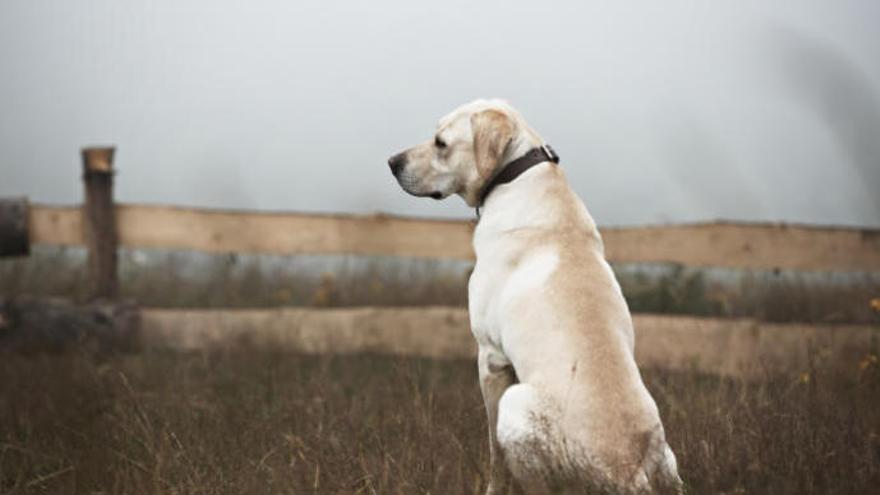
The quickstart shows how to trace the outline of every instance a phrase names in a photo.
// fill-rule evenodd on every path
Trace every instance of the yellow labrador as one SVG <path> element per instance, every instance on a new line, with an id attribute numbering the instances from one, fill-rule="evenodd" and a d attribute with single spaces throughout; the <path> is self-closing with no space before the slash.
<path id="1" fill-rule="evenodd" d="M 634 340 L 631 316 L 614 275 L 604 257 L 602 241 L 593 219 L 568 185 L 554 152 L 511 106 L 500 100 L 479 100 L 460 107 L 440 120 L 433 138 L 392 157 L 388 162 L 401 187 L 410 194 L 441 199 L 457 193 L 471 206 L 482 210 L 473 240 L 477 261 L 469 283 L 469 308 L 472 331 L 479 346 L 479 374 L 488 417 L 491 460 L 491 479 L 488 492 L 506 491 L 511 475 L 527 493 L 582 491 L 590 487 L 630 493 L 681 489 L 674 455 L 667 444 L 656 404 L 641 380 L 633 355 Z"/>

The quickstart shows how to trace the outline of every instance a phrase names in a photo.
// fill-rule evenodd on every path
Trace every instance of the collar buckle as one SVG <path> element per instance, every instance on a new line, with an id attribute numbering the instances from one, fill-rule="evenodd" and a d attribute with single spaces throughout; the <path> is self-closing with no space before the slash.
<path id="1" fill-rule="evenodd" d="M 543 144 L 540 148 L 551 162 L 555 163 L 559 163 L 559 157 L 556 153 L 554 149 L 548 144 Z"/>

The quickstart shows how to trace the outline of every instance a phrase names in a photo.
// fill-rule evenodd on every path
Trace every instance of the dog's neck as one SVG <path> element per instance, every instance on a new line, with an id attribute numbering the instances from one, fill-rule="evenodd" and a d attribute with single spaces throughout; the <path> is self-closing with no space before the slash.
<path id="1" fill-rule="evenodd" d="M 558 163 L 559 159 L 554 150 L 550 146 L 545 144 L 531 149 L 517 158 L 507 163 L 484 184 L 479 193 L 476 208 L 477 215 L 479 218 L 480 209 L 487 198 L 497 186 L 508 183 L 515 180 L 521 175 L 533 167 L 547 162 Z"/>
<path id="2" fill-rule="evenodd" d="M 542 138 L 536 133 L 521 122 L 520 126 L 521 130 L 511 141 L 506 147 L 504 152 L 499 161 L 500 164 L 506 164 L 524 155 L 534 148 L 541 146 L 544 142 Z M 480 177 L 476 165 L 470 169 L 472 174 L 468 179 L 464 181 L 465 185 L 463 189 L 459 193 L 469 207 L 482 209 L 482 193 L 490 180 L 503 170 L 496 170 L 494 174 L 490 177 Z"/>
<path id="3" fill-rule="evenodd" d="M 548 161 L 530 168 L 511 182 L 497 186 L 483 205 L 474 236 L 475 247 L 483 238 L 497 237 L 507 232 L 529 229 L 555 230 L 564 229 L 585 229 L 592 232 L 598 239 L 598 233 L 595 222 L 587 211 L 583 203 L 570 188 L 560 167 Z"/>

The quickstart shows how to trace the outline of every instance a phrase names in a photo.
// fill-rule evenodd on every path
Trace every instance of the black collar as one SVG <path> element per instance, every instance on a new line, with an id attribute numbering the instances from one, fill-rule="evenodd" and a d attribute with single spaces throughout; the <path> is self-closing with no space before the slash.
<path id="1" fill-rule="evenodd" d="M 545 144 L 532 149 L 522 156 L 502 166 L 500 172 L 495 175 L 480 191 L 479 200 L 476 209 L 478 218 L 480 215 L 480 209 L 489 195 L 497 186 L 508 183 L 514 180 L 523 173 L 534 166 L 548 161 L 555 164 L 559 162 L 559 157 L 550 145 Z"/>

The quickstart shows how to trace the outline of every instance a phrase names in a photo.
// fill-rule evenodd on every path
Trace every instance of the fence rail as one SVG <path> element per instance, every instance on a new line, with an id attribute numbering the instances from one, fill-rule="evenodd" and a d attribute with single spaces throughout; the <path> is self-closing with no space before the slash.
<path id="1" fill-rule="evenodd" d="M 472 259 L 471 237 L 474 222 L 459 220 L 429 220 L 377 215 L 366 216 L 287 213 L 259 213 L 141 205 L 117 204 L 119 242 L 127 247 L 184 249 L 211 252 L 238 252 L 276 254 L 347 254 Z M 707 223 L 699 224 L 601 229 L 608 259 L 617 262 L 669 262 L 692 266 L 704 266 L 821 271 L 880 271 L 880 230 L 812 227 L 781 224 Z M 31 205 L 29 218 L 31 243 L 84 246 L 83 216 L 79 207 Z"/>
<path id="2" fill-rule="evenodd" d="M 214 310 L 196 309 L 142 309 L 141 339 L 146 346 L 189 350 L 250 347 L 288 350 L 310 353 L 346 354 L 368 352 L 437 358 L 474 358 L 476 349 L 465 309 L 444 307 L 390 308 L 360 308 L 321 309 L 307 308 Z M 759 378 L 768 372 L 801 373 L 815 366 L 835 368 L 848 373 L 858 373 L 859 365 L 880 336 L 880 328 L 869 325 L 770 323 L 747 319 L 729 319 L 637 314 L 633 318 L 636 334 L 636 358 L 641 366 L 685 370 L 694 369 L 701 372 L 748 378 Z"/>

